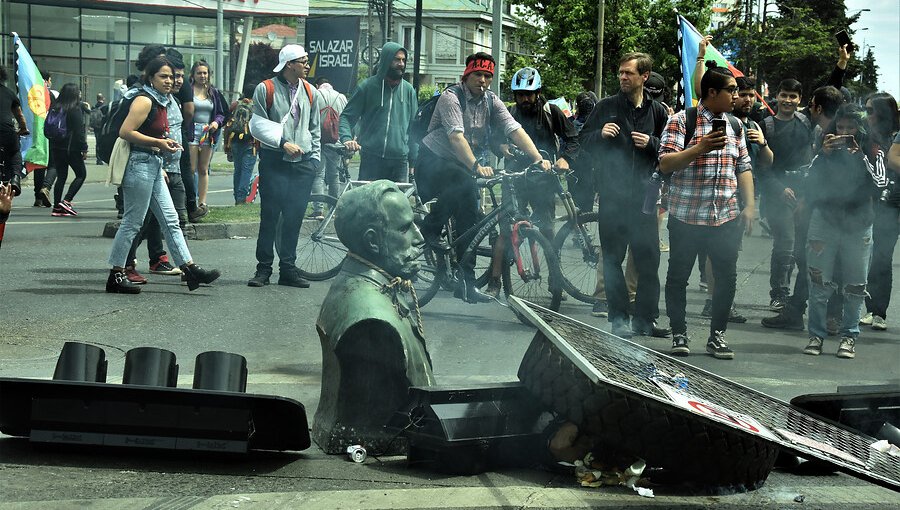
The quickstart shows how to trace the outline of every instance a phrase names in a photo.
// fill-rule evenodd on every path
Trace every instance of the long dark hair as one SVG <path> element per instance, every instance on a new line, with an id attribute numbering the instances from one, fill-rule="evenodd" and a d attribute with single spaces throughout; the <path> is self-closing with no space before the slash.
<path id="1" fill-rule="evenodd" d="M 76 108 L 80 108 L 80 90 L 75 83 L 66 83 L 60 91 L 59 95 L 53 103 L 53 108 L 67 111 Z"/>
<path id="2" fill-rule="evenodd" d="M 210 66 L 207 61 L 201 59 L 196 61 L 195 61 L 191 68 L 190 75 L 190 79 L 192 86 L 194 82 L 194 75 L 197 69 L 202 66 L 207 68 L 209 79 L 208 77 L 207 87 L 212 87 L 212 80 L 213 72 Z"/>
<path id="3" fill-rule="evenodd" d="M 900 116 L 896 99 L 890 94 L 886 92 L 880 92 L 870 95 L 866 100 L 867 104 L 871 100 L 871 106 L 876 114 L 875 123 L 869 122 L 869 129 L 872 139 L 882 147 L 889 147 L 893 136 L 900 128 Z"/>
<path id="4" fill-rule="evenodd" d="M 855 138 L 860 147 L 863 147 L 867 138 L 867 132 L 864 111 L 855 104 L 849 103 L 839 107 L 834 117 L 825 130 L 823 134 L 837 134 L 837 123 L 841 120 L 847 119 L 851 120 L 856 124 L 857 130 Z"/>

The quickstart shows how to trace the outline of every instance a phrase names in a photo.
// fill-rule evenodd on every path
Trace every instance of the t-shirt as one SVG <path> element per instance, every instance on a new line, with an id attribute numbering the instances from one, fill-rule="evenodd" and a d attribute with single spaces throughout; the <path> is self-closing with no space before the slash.
<path id="1" fill-rule="evenodd" d="M 13 109 L 20 106 L 21 104 L 16 94 L 8 88 L 4 86 L 0 86 L 0 133 L 7 135 L 16 133 L 14 120 L 12 113 Z"/>
<path id="2" fill-rule="evenodd" d="M 179 103 L 183 105 L 184 103 L 193 102 L 194 98 L 193 95 L 193 87 L 188 83 L 184 83 L 177 94 L 175 96 Z"/>
<path id="3" fill-rule="evenodd" d="M 765 132 L 764 135 L 773 153 L 772 169 L 776 172 L 794 171 L 810 163 L 811 158 L 812 134 L 810 129 L 800 120 L 796 116 L 788 121 L 783 121 L 774 116 L 774 133 Z M 760 126 L 766 131 L 765 123 Z"/>

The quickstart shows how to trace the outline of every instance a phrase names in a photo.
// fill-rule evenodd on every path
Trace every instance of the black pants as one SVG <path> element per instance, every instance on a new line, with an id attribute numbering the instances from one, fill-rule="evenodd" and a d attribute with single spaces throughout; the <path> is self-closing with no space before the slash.
<path id="1" fill-rule="evenodd" d="M 409 181 L 409 170 L 407 158 L 395 159 L 387 159 L 371 154 L 361 154 L 359 173 L 359 180 L 370 181 L 385 179 L 397 182 L 405 183 Z"/>
<path id="2" fill-rule="evenodd" d="M 693 225 L 682 222 L 670 216 L 668 224 L 670 243 L 670 255 L 665 290 L 666 311 L 674 334 L 686 334 L 686 289 L 699 249 L 704 248 L 711 263 L 715 281 L 712 300 L 712 318 L 709 332 L 726 331 L 728 319 L 736 290 L 736 266 L 743 228 L 740 220 L 736 219 L 717 227 Z"/>
<path id="3" fill-rule="evenodd" d="M 160 257 L 167 254 L 163 246 L 163 234 L 158 221 L 151 209 L 145 217 L 143 226 L 133 242 L 127 260 L 129 264 L 137 258 L 137 250 L 143 240 L 147 241 L 148 256 L 149 264 L 154 265 Z M 178 214 L 182 230 L 186 222 L 185 196 L 181 173 L 168 173 L 168 186 L 174 206 Z"/>
<path id="4" fill-rule="evenodd" d="M 589 163 L 579 162 L 572 163 L 572 172 L 566 178 L 568 185 L 568 189 L 577 208 L 582 212 L 588 212 L 593 210 L 595 201 L 596 192 L 594 182 L 593 168 Z"/>
<path id="5" fill-rule="evenodd" d="M 278 241 L 279 271 L 294 269 L 296 261 L 299 233 L 306 210 L 317 169 L 314 161 L 290 162 L 284 161 L 282 151 L 259 150 L 260 159 L 259 168 L 259 191 L 261 200 L 260 225 L 256 250 L 257 272 L 271 274 L 274 261 L 275 240 L 279 218 L 282 220 L 279 243 Z"/>
<path id="6" fill-rule="evenodd" d="M 475 180 L 457 161 L 440 158 L 422 145 L 416 165 L 416 182 L 418 192 L 423 203 L 437 198 L 437 202 L 432 205 L 430 213 L 423 220 L 422 231 L 437 235 L 450 218 L 454 218 L 455 231 L 460 235 L 479 222 L 481 214 L 478 205 L 479 195 Z M 475 258 L 473 256 L 471 267 L 462 267 L 465 277 L 474 280 L 474 268 Z M 464 242 L 457 247 L 460 258 L 465 249 Z"/>
<path id="7" fill-rule="evenodd" d="M 18 135 L 14 133 L 0 133 L 0 175 L 0 181 L 8 183 L 15 174 L 22 178 L 22 160 Z"/>
<path id="8" fill-rule="evenodd" d="M 791 276 L 795 262 L 795 247 L 800 246 L 800 251 L 805 252 L 805 245 L 796 240 L 796 230 L 794 218 L 794 207 L 786 203 L 781 196 L 776 196 L 772 193 L 766 196 L 767 205 L 766 216 L 773 240 L 773 246 L 770 261 L 770 298 L 786 299 L 789 295 Z M 805 273 L 800 273 L 798 279 L 804 279 Z"/>
<path id="9" fill-rule="evenodd" d="M 866 307 L 868 312 L 887 319 L 887 311 L 890 301 L 892 286 L 892 262 L 894 250 L 900 233 L 900 208 L 879 201 L 874 204 L 875 214 L 873 229 L 873 243 L 872 256 L 868 276 L 868 291 L 870 295 L 866 300 Z"/>
<path id="10" fill-rule="evenodd" d="M 659 316 L 658 304 L 660 295 L 660 283 L 658 273 L 660 258 L 658 228 L 656 214 L 645 215 L 634 205 L 618 204 L 602 199 L 599 203 L 599 238 L 603 255 L 603 268 L 606 293 L 609 310 L 609 321 L 615 325 L 627 324 L 628 317 L 628 292 L 622 267 L 627 248 L 631 247 L 638 277 L 634 312 L 635 318 L 649 324 Z"/>
<path id="11" fill-rule="evenodd" d="M 54 165 L 48 168 L 44 181 L 44 187 L 49 187 L 49 183 L 56 182 L 53 189 L 54 195 L 54 205 L 59 204 L 64 198 L 67 202 L 73 200 L 85 181 L 86 175 L 86 169 L 83 156 L 81 150 L 70 150 L 64 149 L 51 149 L 51 152 Z M 75 178 L 71 183 L 68 190 L 63 198 L 63 193 L 68 177 L 68 172 L 70 166 L 75 174 Z"/>
<path id="12" fill-rule="evenodd" d="M 791 312 L 801 317 L 806 311 L 809 297 L 808 267 L 807 258 L 807 244 L 811 213 L 810 207 L 806 207 L 803 211 L 794 216 L 795 231 L 793 257 L 797 270 L 797 274 L 794 280 L 794 286 L 793 293 L 790 297 L 788 303 Z"/>
<path id="13" fill-rule="evenodd" d="M 182 153 L 180 161 L 180 167 L 184 190 L 186 198 L 185 201 L 186 210 L 190 213 L 197 209 L 197 190 L 194 181 L 190 162 L 189 151 L 185 149 Z"/>

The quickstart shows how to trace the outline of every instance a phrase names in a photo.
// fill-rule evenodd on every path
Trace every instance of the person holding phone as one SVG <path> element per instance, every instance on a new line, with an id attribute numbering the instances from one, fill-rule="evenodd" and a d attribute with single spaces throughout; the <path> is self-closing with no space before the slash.
<path id="1" fill-rule="evenodd" d="M 129 280 L 125 272 L 129 251 L 135 236 L 139 233 L 148 210 L 152 209 L 155 216 L 163 222 L 166 240 L 176 262 L 184 274 L 189 290 L 195 290 L 202 283 L 211 283 L 221 275 L 218 270 L 204 270 L 194 263 L 188 250 L 170 194 L 165 184 L 164 159 L 183 149 L 180 143 L 171 137 L 167 108 L 176 108 L 170 95 L 174 81 L 173 66 L 167 58 L 160 56 L 152 59 L 144 69 L 140 91 L 131 101 L 129 112 L 120 129 L 119 136 L 131 144 L 131 149 L 122 184 L 124 213 L 121 224 L 116 234 L 108 261 L 112 267 L 106 285 L 106 292 L 134 294 L 140 293 L 140 287 Z"/>
<path id="2" fill-rule="evenodd" d="M 669 188 L 669 205 L 670 255 L 665 290 L 665 302 L 673 337 L 671 353 L 678 356 L 690 355 L 689 340 L 685 315 L 688 280 L 699 250 L 706 249 L 715 276 L 710 331 L 706 346 L 706 352 L 718 359 L 733 359 L 734 353 L 724 338 L 736 288 L 736 266 L 742 232 L 752 232 L 755 209 L 750 157 L 744 137 L 724 117 L 733 110 L 738 91 L 737 82 L 730 71 L 711 62 L 701 81 L 701 100 L 696 113 L 696 125 L 692 137 L 687 139 L 687 113 L 683 111 L 669 118 L 660 142 L 659 155 L 659 171 L 671 177 Z M 738 194 L 743 202 L 743 209 L 739 209 Z"/>
<path id="3" fill-rule="evenodd" d="M 880 192 L 887 184 L 883 154 L 880 150 L 872 160 L 859 148 L 867 143 L 862 112 L 857 106 L 850 104 L 840 107 L 834 119 L 825 131 L 821 152 L 812 162 L 807 181 L 806 200 L 811 211 L 807 247 L 809 298 L 808 343 L 803 352 L 810 355 L 822 354 L 824 340 L 828 335 L 826 324 L 827 303 L 837 287 L 836 281 L 843 281 L 843 313 L 839 334 L 841 338 L 836 354 L 838 358 L 850 359 L 855 357 L 855 345 L 860 331 L 859 324 L 863 302 L 867 295 L 867 275 L 870 256 L 874 214 L 873 205 Z"/>

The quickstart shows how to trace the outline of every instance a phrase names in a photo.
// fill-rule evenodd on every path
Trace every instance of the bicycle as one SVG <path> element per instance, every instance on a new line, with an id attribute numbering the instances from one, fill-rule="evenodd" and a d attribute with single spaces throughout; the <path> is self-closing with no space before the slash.
<path id="1" fill-rule="evenodd" d="M 529 165 L 526 169 L 518 172 L 503 172 L 490 179 L 477 179 L 478 186 L 488 190 L 492 209 L 482 220 L 462 234 L 454 236 L 452 230 L 443 232 L 450 249 L 439 252 L 428 249 L 436 259 L 435 278 L 431 286 L 419 295 L 420 307 L 428 303 L 440 288 L 454 288 L 460 279 L 460 268 L 471 262 L 472 258 L 481 255 L 488 263 L 486 272 L 475 284 L 486 282 L 490 274 L 491 245 L 496 238 L 503 237 L 505 244 L 504 260 L 501 265 L 501 281 L 504 293 L 507 298 L 511 295 L 522 298 L 554 311 L 559 309 L 562 291 L 559 264 L 551 244 L 519 209 L 515 188 L 516 179 L 527 178 L 528 174 L 543 173 L 539 165 Z M 501 187 L 502 201 L 498 201 L 494 188 L 498 183 Z M 456 257 L 459 246 L 467 246 L 460 257 Z"/>

